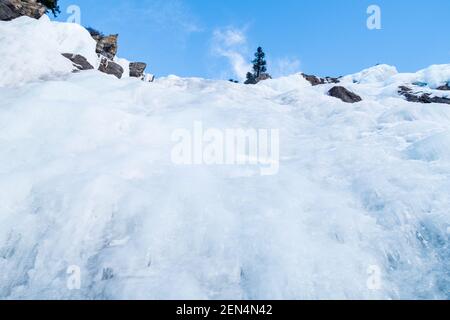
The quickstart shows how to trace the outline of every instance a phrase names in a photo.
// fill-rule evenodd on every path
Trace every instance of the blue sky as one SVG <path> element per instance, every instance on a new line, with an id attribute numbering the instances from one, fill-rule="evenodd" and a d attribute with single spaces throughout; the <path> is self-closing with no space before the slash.
<path id="1" fill-rule="evenodd" d="M 64 21 L 70 16 L 65 12 L 69 5 L 75 4 L 81 8 L 81 25 L 94 27 L 105 33 L 119 33 L 119 56 L 130 60 L 148 62 L 148 71 L 160 76 L 171 74 L 212 78 L 239 78 L 246 69 L 257 46 L 262 45 L 268 57 L 269 72 L 277 76 L 299 71 L 325 76 L 337 76 L 352 73 L 379 63 L 393 64 L 402 72 L 415 71 L 430 65 L 450 62 L 450 18 L 450 1 L 446 0 L 313 0 L 126 0 L 93 1 L 89 0 L 60 0 L 61 14 L 56 20 Z M 368 5 L 377 4 L 381 9 L 382 30 L 369 30 L 366 25 Z"/>

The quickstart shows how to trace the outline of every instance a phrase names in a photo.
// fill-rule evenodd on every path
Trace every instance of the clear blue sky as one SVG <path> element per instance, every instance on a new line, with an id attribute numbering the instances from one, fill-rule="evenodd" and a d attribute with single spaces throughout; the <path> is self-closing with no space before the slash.
<path id="1" fill-rule="evenodd" d="M 119 56 L 130 60 L 148 62 L 148 71 L 160 76 L 171 74 L 212 78 L 238 78 L 234 73 L 246 67 L 240 59 L 247 62 L 258 45 L 262 45 L 268 55 L 269 70 L 276 75 L 297 71 L 322 75 L 338 76 L 355 72 L 378 63 L 394 64 L 401 72 L 415 71 L 431 64 L 450 63 L 450 0 L 444 0 L 299 0 L 113 0 L 103 1 L 81 0 L 59 0 L 62 13 L 57 20 L 65 20 L 69 16 L 65 11 L 72 3 L 81 7 L 81 24 L 94 27 L 106 33 L 119 33 Z M 376 4 L 381 8 L 382 30 L 370 30 L 366 27 L 367 9 L 370 4 Z"/>

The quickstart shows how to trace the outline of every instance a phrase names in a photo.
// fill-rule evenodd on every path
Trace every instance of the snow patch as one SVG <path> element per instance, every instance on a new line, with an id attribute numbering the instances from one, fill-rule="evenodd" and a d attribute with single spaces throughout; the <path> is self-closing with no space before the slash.
<path id="1" fill-rule="evenodd" d="M 439 160 L 446 161 L 450 161 L 450 131 L 442 133 L 433 135 L 432 136 L 415 143 L 410 147 L 408 148 L 407 152 L 408 156 L 412 159 L 427 161 L 435 161 Z"/>
<path id="2" fill-rule="evenodd" d="M 390 78 L 399 73 L 395 67 L 383 64 L 382 65 L 378 65 L 364 70 L 358 73 L 344 77 L 342 81 L 350 80 L 353 82 L 364 84 L 371 83 L 384 82 Z"/>
<path id="3" fill-rule="evenodd" d="M 0 86 L 14 86 L 33 81 L 55 79 L 69 75 L 73 69 L 72 63 L 61 55 L 61 53 L 69 53 L 80 54 L 86 57 L 93 66 L 98 66 L 95 50 L 95 40 L 91 38 L 87 30 L 76 24 L 51 22 L 45 14 L 41 19 L 38 20 L 24 16 L 8 22 L 0 22 L 0 75 Z"/>

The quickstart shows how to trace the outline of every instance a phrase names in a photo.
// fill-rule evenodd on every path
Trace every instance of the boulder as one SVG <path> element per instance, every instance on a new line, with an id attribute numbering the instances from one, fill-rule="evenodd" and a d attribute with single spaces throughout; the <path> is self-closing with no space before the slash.
<path id="1" fill-rule="evenodd" d="M 33 18 L 38 19 L 44 15 L 47 10 L 47 8 L 36 0 L 0 0 L 0 21 L 8 21 L 12 20 L 21 16 L 28 16 Z"/>
<path id="2" fill-rule="evenodd" d="M 78 54 L 64 53 L 62 55 L 71 61 L 73 65 L 76 69 L 73 71 L 90 70 L 94 69 L 94 68 L 87 60 L 84 56 Z"/>
<path id="3" fill-rule="evenodd" d="M 96 52 L 98 54 L 108 58 L 109 60 L 113 60 L 117 53 L 118 47 L 118 34 L 106 36 L 101 35 L 101 34 L 94 35 L 90 35 L 97 41 Z"/>
<path id="4" fill-rule="evenodd" d="M 315 86 L 324 84 L 333 83 L 335 84 L 340 82 L 339 79 L 340 78 L 334 78 L 330 77 L 320 78 L 314 75 L 309 75 L 302 73 L 302 76 L 309 82 L 310 82 L 312 86 Z"/>
<path id="5" fill-rule="evenodd" d="M 144 72 L 147 66 L 147 64 L 146 63 L 138 62 L 131 62 L 129 66 L 130 73 L 129 74 L 130 77 L 134 77 L 143 79 L 144 75 Z"/>
<path id="6" fill-rule="evenodd" d="M 354 103 L 362 101 L 362 98 L 356 94 L 352 92 L 341 86 L 336 86 L 329 90 L 328 94 L 333 97 L 337 98 L 347 103 Z"/>
<path id="7" fill-rule="evenodd" d="M 124 70 L 120 65 L 104 57 L 101 60 L 101 62 L 98 70 L 104 73 L 113 75 L 115 76 L 119 79 L 121 79 L 123 74 Z"/>

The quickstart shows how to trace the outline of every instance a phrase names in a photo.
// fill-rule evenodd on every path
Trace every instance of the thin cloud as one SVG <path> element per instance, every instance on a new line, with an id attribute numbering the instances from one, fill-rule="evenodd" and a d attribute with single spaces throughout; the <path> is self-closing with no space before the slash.
<path id="1" fill-rule="evenodd" d="M 276 59 L 271 63 L 272 67 L 272 75 L 275 77 L 280 77 L 290 75 L 299 72 L 301 67 L 301 63 L 299 59 L 298 58 L 284 57 L 285 58 L 280 58 Z"/>
<path id="2" fill-rule="evenodd" d="M 241 30 L 233 27 L 226 27 L 228 28 L 217 29 L 213 32 L 212 49 L 213 54 L 223 57 L 227 59 L 234 75 L 240 80 L 244 80 L 248 71 L 250 71 L 252 66 L 248 62 L 246 57 L 248 51 L 247 42 L 247 38 L 245 34 L 245 30 Z"/>

